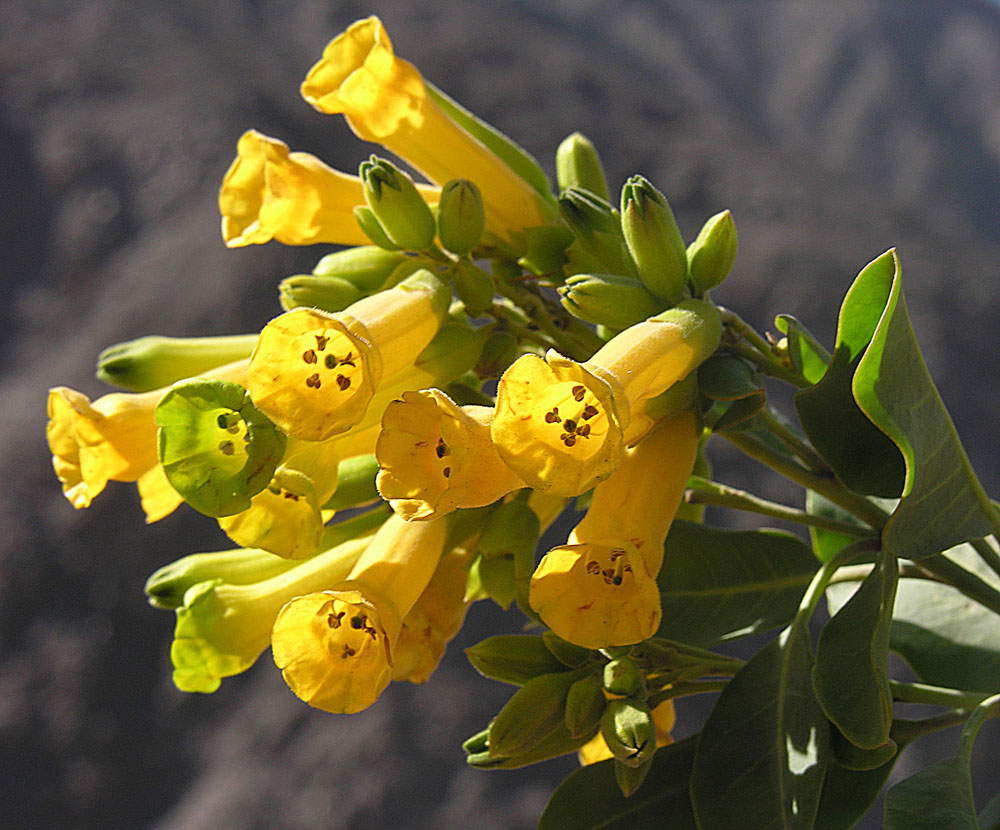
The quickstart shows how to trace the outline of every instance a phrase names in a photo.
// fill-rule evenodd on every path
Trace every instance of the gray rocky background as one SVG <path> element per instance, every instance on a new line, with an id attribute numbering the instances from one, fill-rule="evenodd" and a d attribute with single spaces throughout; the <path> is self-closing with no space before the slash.
<path id="1" fill-rule="evenodd" d="M 438 673 L 425 686 L 395 685 L 365 714 L 339 718 L 308 709 L 290 694 L 268 658 L 212 696 L 183 696 L 171 686 L 168 652 L 173 616 L 147 607 L 140 588 L 151 570 L 185 553 L 228 546 L 212 522 L 185 511 L 145 528 L 133 486 L 112 484 L 88 511 L 74 511 L 59 493 L 43 440 L 46 388 L 68 384 L 96 397 L 104 391 L 92 375 L 94 357 L 105 345 L 145 334 L 231 333 L 255 330 L 278 311 L 274 284 L 284 275 L 307 269 L 326 249 L 224 249 L 214 198 L 241 131 L 253 126 L 351 171 L 368 151 L 336 118 L 318 115 L 297 96 L 298 84 L 329 38 L 357 17 L 380 13 L 398 50 L 434 82 L 535 153 L 550 170 L 557 141 L 577 128 L 592 137 L 604 156 L 613 188 L 640 171 L 667 193 L 689 238 L 709 214 L 730 207 L 741 235 L 737 268 L 717 297 L 763 328 L 780 311 L 792 312 L 830 341 L 840 299 L 858 269 L 891 245 L 900 248 L 910 308 L 922 347 L 988 489 L 1000 492 L 1000 459 L 994 449 L 1000 351 L 996 344 L 1000 267 L 1000 17 L 993 5 L 973 0 L 898 0 L 887 2 L 552 0 L 314 2 L 262 0 L 6 0 L 0 6 L 0 425 L 0 827 L 220 829 L 532 827 L 553 785 L 575 766 L 569 759 L 525 771 L 487 774 L 465 769 L 459 745 L 498 709 L 510 690 L 474 676 L 459 648 L 517 622 L 480 604 Z M 754 468 L 736 466 L 723 451 L 717 460 L 729 480 L 769 491 Z M 979 763 L 979 782 L 996 791 L 992 762 Z M 696 730 L 696 707 L 683 707 L 681 734 Z M 917 745 L 899 769 L 924 762 Z"/>

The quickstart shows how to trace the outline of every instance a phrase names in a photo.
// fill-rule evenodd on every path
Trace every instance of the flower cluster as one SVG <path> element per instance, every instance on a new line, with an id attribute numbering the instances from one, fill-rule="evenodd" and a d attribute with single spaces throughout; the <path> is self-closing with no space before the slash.
<path id="1" fill-rule="evenodd" d="M 644 663 L 630 651 L 658 633 L 663 544 L 699 454 L 704 408 L 696 371 L 721 344 L 722 318 L 706 293 L 726 277 L 735 256 L 735 232 L 728 211 L 711 218 L 695 241 L 685 246 L 665 197 L 640 175 L 629 179 L 615 208 L 594 147 L 575 133 L 557 151 L 558 193 L 530 155 L 423 79 L 415 67 L 397 56 L 379 19 L 359 21 L 332 40 L 301 86 L 302 97 L 320 112 L 343 115 L 359 138 L 382 146 L 427 180 L 419 184 L 391 161 L 374 154 L 352 176 L 254 130 L 243 134 L 218 196 L 226 245 L 329 243 L 345 247 L 322 257 L 311 274 L 290 276 L 279 285 L 282 313 L 253 335 L 189 340 L 146 338 L 112 347 L 99 357 L 99 376 L 125 389 L 92 401 L 65 387 L 50 391 L 48 436 L 56 472 L 72 505 L 86 508 L 110 481 L 137 481 L 147 521 L 157 521 L 184 503 L 217 520 L 238 548 L 184 557 L 154 573 L 146 587 L 151 604 L 177 612 L 171 656 L 177 687 L 211 693 L 224 678 L 246 670 L 268 647 L 293 692 L 312 706 L 339 713 L 365 709 L 394 680 L 426 681 L 475 598 L 512 604 L 551 632 L 514 648 L 545 649 L 542 673 L 515 675 L 525 699 L 542 689 L 564 702 L 565 722 L 532 740 L 504 733 L 502 717 L 469 758 L 486 753 L 488 766 L 514 765 L 583 747 L 591 761 L 608 752 L 629 769 L 641 767 L 668 738 L 673 704 L 650 707 Z M 583 514 L 565 540 L 534 560 L 540 534 L 572 500 Z"/>

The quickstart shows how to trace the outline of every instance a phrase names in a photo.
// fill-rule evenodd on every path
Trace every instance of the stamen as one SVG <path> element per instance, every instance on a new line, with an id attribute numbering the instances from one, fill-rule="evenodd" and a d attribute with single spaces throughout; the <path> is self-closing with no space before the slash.
<path id="1" fill-rule="evenodd" d="M 448 448 L 443 439 L 439 438 L 436 448 L 436 453 L 438 458 L 442 458 L 448 454 Z"/>
<path id="2" fill-rule="evenodd" d="M 560 436 L 565 446 L 569 447 L 573 447 L 576 442 L 576 434 L 568 434 L 564 433 L 564 434 Z"/>
<path id="3" fill-rule="evenodd" d="M 346 391 L 350 387 L 351 383 L 351 379 L 346 377 L 339 373 L 336 377 L 336 381 L 338 388 L 342 391 Z"/>
<path id="4" fill-rule="evenodd" d="M 558 407 L 553 407 L 553 409 L 545 415 L 545 421 L 548 423 L 561 423 L 561 418 L 558 412 Z"/>
<path id="5" fill-rule="evenodd" d="M 574 398 L 577 402 L 581 402 L 584 399 L 586 391 L 585 387 L 582 385 L 577 385 L 572 388 L 571 392 Z"/>
<path id="6" fill-rule="evenodd" d="M 342 659 L 355 656 L 356 652 L 355 650 L 346 644 L 343 645 L 343 650 L 341 655 Z"/>
<path id="7" fill-rule="evenodd" d="M 353 352 L 349 351 L 347 355 L 340 361 L 341 365 L 350 366 L 351 368 L 355 368 L 355 365 L 353 357 Z"/>
<path id="8" fill-rule="evenodd" d="M 306 379 L 305 384 L 308 387 L 318 389 L 321 387 L 321 381 L 320 377 L 318 373 L 314 373 Z"/>
<path id="9" fill-rule="evenodd" d="M 319 361 L 316 353 L 314 350 L 310 349 L 303 353 L 302 357 L 303 361 L 307 364 L 315 364 Z"/>
<path id="10" fill-rule="evenodd" d="M 232 441 L 228 440 L 223 440 L 225 441 L 220 442 L 218 446 L 219 449 L 224 455 L 231 456 L 235 453 L 235 447 Z"/>
<path id="11" fill-rule="evenodd" d="M 322 335 L 316 334 L 318 335 L 314 335 L 317 343 L 317 349 L 322 352 L 325 348 L 330 339 L 329 337 Z"/>
<path id="12" fill-rule="evenodd" d="M 328 626 L 333 629 L 339 628 L 341 624 L 341 619 L 346 612 L 342 611 L 337 613 L 330 612 L 328 615 Z"/>
<path id="13" fill-rule="evenodd" d="M 449 467 L 445 467 L 442 471 L 442 473 L 445 478 L 449 478 L 451 474 L 451 468 Z"/>
<path id="14" fill-rule="evenodd" d="M 586 563 L 586 571 L 590 574 L 597 574 L 601 572 L 600 565 L 595 561 L 591 560 Z"/>
<path id="15" fill-rule="evenodd" d="M 588 420 L 592 418 L 597 415 L 599 410 L 594 406 L 589 404 L 583 409 L 582 416 L 583 420 Z"/>

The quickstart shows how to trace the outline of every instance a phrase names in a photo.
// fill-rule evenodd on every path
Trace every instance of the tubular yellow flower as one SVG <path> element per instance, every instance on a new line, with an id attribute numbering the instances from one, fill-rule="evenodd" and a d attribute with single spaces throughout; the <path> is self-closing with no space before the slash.
<path id="1" fill-rule="evenodd" d="M 163 468 L 159 463 L 138 477 L 137 483 L 142 509 L 145 515 L 147 524 L 151 524 L 169 515 L 184 502 L 183 497 L 170 485 Z"/>
<path id="2" fill-rule="evenodd" d="M 274 660 L 292 691 L 310 705 L 328 712 L 345 713 L 360 711 L 373 703 L 392 679 L 392 653 L 403 621 L 429 582 L 439 562 L 446 535 L 445 522 L 408 523 L 393 514 L 382 526 L 345 581 L 326 591 L 295 597 L 283 607 L 274 623 L 271 640 Z"/>
<path id="3" fill-rule="evenodd" d="M 168 389 L 163 388 L 143 393 L 110 393 L 92 402 L 83 394 L 65 386 L 49 390 L 47 438 L 53 457 L 53 466 L 68 500 L 78 509 L 87 508 L 109 481 L 138 481 L 159 466 L 154 409 Z M 141 489 L 149 521 L 154 521 L 170 513 L 179 503 L 164 492 L 157 476 L 151 474 Z M 242 360 L 205 373 L 204 377 L 239 380 L 245 376 L 247 361 Z"/>
<path id="4" fill-rule="evenodd" d="M 524 487 L 524 482 L 502 462 L 492 443 L 489 427 L 493 414 L 493 408 L 478 406 L 459 406 L 439 389 L 403 392 L 402 399 L 388 404 L 382 419 L 382 430 L 375 448 L 381 469 L 376 479 L 379 492 L 398 514 L 408 520 L 437 518 L 457 508 L 479 507 L 492 503 L 513 490 Z"/>
<path id="5" fill-rule="evenodd" d="M 330 243 L 349 245 L 367 245 L 370 241 L 359 226 L 353 212 L 354 207 L 365 204 L 361 180 L 357 177 L 334 170 L 312 155 L 304 152 L 291 152 L 284 142 L 250 129 L 242 135 L 237 146 L 237 156 L 224 177 L 219 196 L 223 238 L 227 246 L 234 247 L 264 243 L 274 239 L 284 244 L 295 245 Z M 426 200 L 437 200 L 439 187 L 417 186 Z"/>
<path id="6" fill-rule="evenodd" d="M 673 744 L 672 730 L 676 721 L 675 707 L 672 699 L 668 699 L 657 706 L 652 712 L 656 735 L 657 748 Z M 580 764 L 584 766 L 610 759 L 614 757 L 600 731 L 596 736 L 578 750 L 578 757 Z"/>
<path id="7" fill-rule="evenodd" d="M 674 308 L 627 329 L 608 342 L 585 363 L 576 363 L 550 350 L 544 359 L 531 355 L 522 356 L 509 367 L 499 381 L 496 412 L 491 428 L 492 438 L 502 459 L 531 487 L 567 496 L 579 495 L 612 473 L 620 463 L 624 447 L 636 443 L 653 422 L 641 415 L 646 403 L 686 376 L 716 349 L 721 335 L 721 322 L 715 306 L 701 300 L 688 300 Z"/>
<path id="8" fill-rule="evenodd" d="M 304 98 L 320 112 L 344 115 L 353 131 L 364 140 L 381 144 L 439 185 L 459 176 L 473 181 L 482 191 L 487 229 L 499 235 L 552 222 L 553 213 L 534 190 L 492 151 L 463 129 L 436 104 L 416 67 L 395 56 L 390 40 L 379 19 L 373 16 L 355 23 L 328 44 L 320 61 L 310 70 L 300 89 Z"/>
<path id="9" fill-rule="evenodd" d="M 183 605 L 176 610 L 177 619 L 171 651 L 175 685 L 182 691 L 211 693 L 218 688 L 222 678 L 240 673 L 250 667 L 267 647 L 275 619 L 281 607 L 293 597 L 335 584 L 348 574 L 372 539 L 369 534 L 342 543 L 269 579 L 249 584 L 229 584 L 217 579 L 197 583 L 185 591 Z"/>
<path id="10" fill-rule="evenodd" d="M 437 334 L 450 303 L 450 287 L 429 272 L 421 269 L 395 287 L 355 302 L 343 312 L 330 314 L 314 309 L 296 308 L 272 320 L 262 331 L 250 361 L 248 388 L 255 405 L 291 436 L 319 442 L 360 423 L 382 378 L 388 378 L 406 368 Z"/>

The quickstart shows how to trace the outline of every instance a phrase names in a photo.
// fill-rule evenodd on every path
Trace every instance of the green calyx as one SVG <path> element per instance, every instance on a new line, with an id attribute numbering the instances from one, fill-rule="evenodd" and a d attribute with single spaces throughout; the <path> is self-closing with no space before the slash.
<path id="1" fill-rule="evenodd" d="M 556 151 L 556 161 L 557 181 L 561 192 L 573 187 L 585 189 L 606 201 L 609 200 L 609 191 L 604 170 L 593 143 L 585 136 L 578 132 L 573 132 L 562 141 Z"/>
<path id="2" fill-rule="evenodd" d="M 664 307 L 664 302 L 652 294 L 640 281 L 630 277 L 611 274 L 578 274 L 567 278 L 564 285 L 558 289 L 563 307 L 576 317 L 591 323 L 600 324 L 616 329 L 624 329 L 660 312 Z"/>
<path id="3" fill-rule="evenodd" d="M 434 216 L 409 176 L 389 162 L 374 155 L 360 165 L 359 175 L 363 183 L 366 203 L 386 235 L 392 243 L 402 249 L 416 251 L 425 250 L 433 244 L 436 230 Z"/>
<path id="4" fill-rule="evenodd" d="M 696 294 L 700 295 L 724 281 L 734 264 L 737 252 L 737 237 L 735 225 L 730 212 L 726 210 L 715 215 L 706 221 L 694 242 L 687 249 L 689 277 Z"/>
<path id="5" fill-rule="evenodd" d="M 636 174 L 626 182 L 621 195 L 621 225 L 626 244 L 642 281 L 649 291 L 673 305 L 683 301 L 687 290 L 687 251 L 667 198 L 643 177 Z"/>
<path id="6" fill-rule="evenodd" d="M 479 242 L 485 227 L 485 215 L 481 192 L 474 183 L 466 179 L 456 179 L 446 183 L 442 188 L 438 208 L 437 222 L 438 236 L 444 248 L 460 257 L 468 255 Z"/>
<path id="7" fill-rule="evenodd" d="M 247 509 L 251 499 L 268 485 L 284 452 L 286 437 L 253 404 L 245 388 L 233 382 L 192 379 L 177 384 L 162 398 L 154 414 L 159 427 L 158 446 L 160 461 L 171 484 L 190 505 L 200 512 L 213 517 L 229 516 Z"/>

